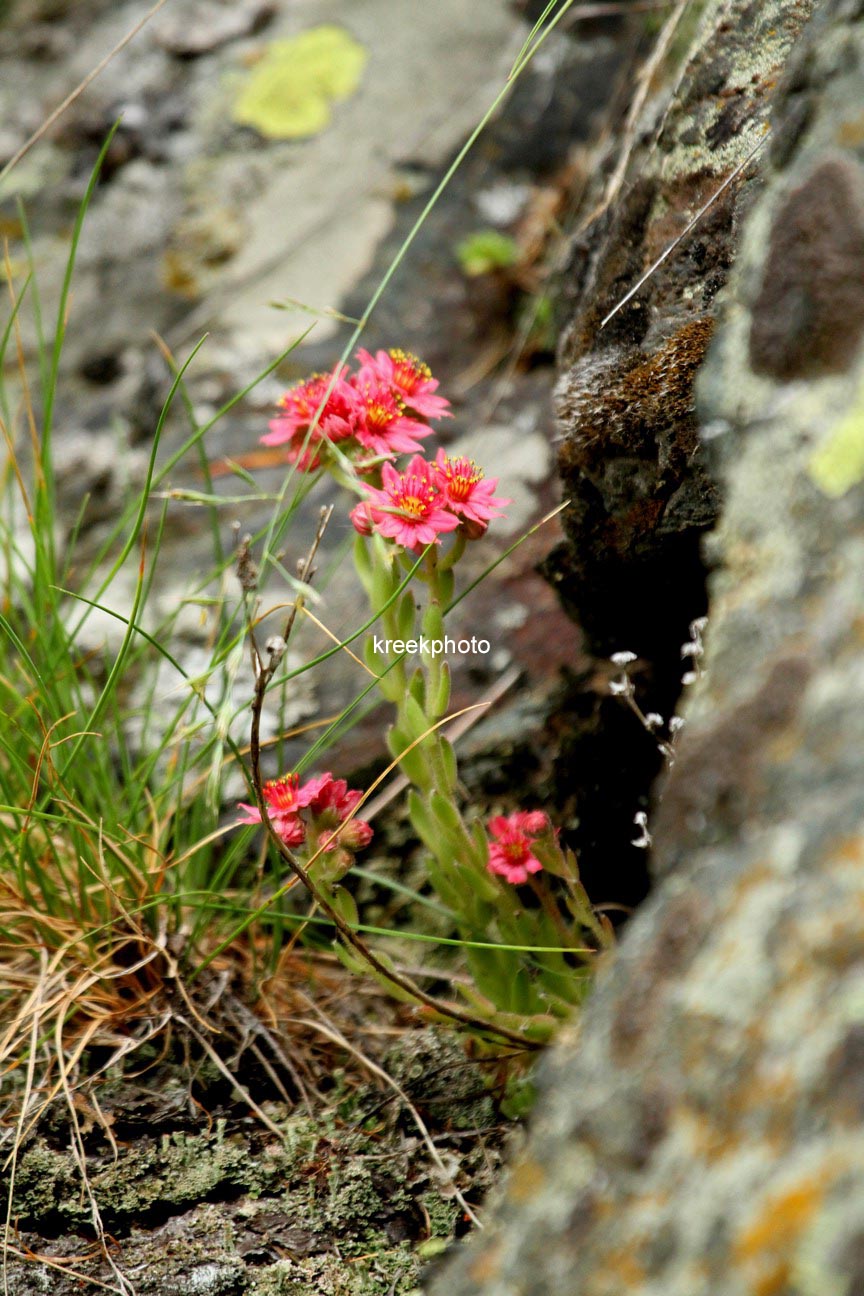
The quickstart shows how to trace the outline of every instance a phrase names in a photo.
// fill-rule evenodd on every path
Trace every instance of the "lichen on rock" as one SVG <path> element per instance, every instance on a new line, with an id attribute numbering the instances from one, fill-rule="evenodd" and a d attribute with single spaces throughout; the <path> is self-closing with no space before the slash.
<path id="1" fill-rule="evenodd" d="M 583 215 L 560 286 L 566 319 L 559 347 L 560 376 L 554 398 L 561 432 L 559 467 L 567 506 L 563 515 L 565 538 L 545 563 L 544 569 L 599 660 L 593 687 L 603 693 L 610 655 L 629 650 L 640 659 L 633 680 L 642 709 L 668 719 L 674 713 L 682 686 L 681 650 L 693 621 L 706 613 L 706 569 L 701 540 L 717 518 L 720 491 L 700 440 L 693 387 L 715 329 L 718 295 L 727 279 L 743 218 L 759 190 L 766 152 L 769 109 L 789 50 L 811 12 L 812 0 L 780 0 L 767 4 L 710 1 L 688 10 L 653 77 L 639 121 L 612 131 L 581 208 Z M 589 886 L 633 905 L 648 891 L 644 851 L 634 846 L 633 816 L 644 810 L 663 757 L 632 715 L 615 723 L 601 697 L 599 732 L 580 741 L 575 760 L 601 770 L 606 822 L 591 831 L 597 810 L 582 796 L 575 810 L 584 826 L 576 840 Z M 576 699 L 577 714 L 585 713 L 591 696 Z"/>
<path id="2" fill-rule="evenodd" d="M 493 1224 L 432 1290 L 444 1296 L 535 1296 L 550 1292 L 597 1296 L 850 1296 L 863 1288 L 864 1193 L 864 671 L 864 485 L 856 471 L 827 491 L 812 464 L 858 411 L 864 375 L 864 342 L 858 327 L 864 292 L 855 271 L 862 206 L 855 177 L 864 157 L 860 91 L 864 72 L 864 11 L 859 0 L 824 0 L 801 39 L 775 97 L 773 140 L 759 186 L 752 186 L 735 269 L 715 311 L 717 323 L 697 385 L 697 418 L 708 433 L 706 467 L 721 483 L 724 507 L 711 541 L 710 615 L 705 672 L 688 704 L 686 726 L 653 823 L 658 881 L 652 897 L 628 927 L 581 1022 L 579 1034 L 556 1047 L 545 1066 L 535 1124 Z M 827 261 L 828 276 L 846 265 L 842 313 L 826 309 L 820 276 Z M 818 186 L 837 201 L 816 235 L 811 214 L 823 208 Z M 771 296 L 773 332 L 766 343 L 766 293 Z"/>
<path id="3" fill-rule="evenodd" d="M 280 1139 L 242 1107 L 230 1104 L 203 1129 L 167 1098 L 173 1085 L 170 1067 L 141 1095 L 118 1081 L 100 1093 L 100 1108 L 115 1132 L 116 1150 L 94 1124 L 85 1135 L 87 1191 L 72 1152 L 62 1111 L 20 1151 L 11 1210 L 15 1227 L 8 1262 L 9 1296 L 72 1296 L 81 1286 L 63 1266 L 103 1283 L 112 1278 L 94 1238 L 91 1192 L 118 1265 L 140 1296 L 383 1296 L 415 1288 L 426 1250 L 444 1249 L 463 1222 L 453 1183 L 475 1200 L 487 1191 L 502 1155 L 502 1126 L 480 1067 L 468 1059 L 453 1036 L 429 1029 L 403 1032 L 391 1048 L 386 1062 L 434 1131 L 449 1179 L 432 1163 L 412 1119 L 390 1091 L 355 1084 L 336 1090 L 332 1108 L 313 1116 L 270 1103 L 267 1112 L 282 1133 Z M 140 1134 L 140 1117 L 155 1110 L 150 1133 Z M 206 1101 L 218 1104 L 217 1090 L 210 1088 Z"/>

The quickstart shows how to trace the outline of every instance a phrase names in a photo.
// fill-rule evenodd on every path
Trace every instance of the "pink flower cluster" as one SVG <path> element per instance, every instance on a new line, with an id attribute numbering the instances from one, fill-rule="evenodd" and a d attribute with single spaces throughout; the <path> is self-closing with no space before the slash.
<path id="1" fill-rule="evenodd" d="M 341 848 L 353 853 L 369 844 L 373 834 L 369 824 L 361 820 L 350 818 L 362 795 L 360 791 L 348 790 L 346 780 L 335 780 L 329 772 L 300 785 L 299 774 L 293 773 L 265 783 L 262 790 L 270 819 L 276 832 L 287 847 L 297 847 L 307 843 L 313 855 L 319 850 L 331 852 Z M 261 823 L 261 815 L 256 806 L 240 803 L 240 808 L 247 813 L 238 822 L 248 824 Z"/>
<path id="2" fill-rule="evenodd" d="M 496 816 L 489 820 L 488 829 L 493 839 L 489 846 L 488 870 L 503 877 L 508 883 L 521 884 L 527 881 L 529 876 L 541 870 L 543 866 L 532 850 L 538 838 L 552 831 L 548 816 L 542 811 L 519 811 L 506 816 Z"/>
<path id="3" fill-rule="evenodd" d="M 472 459 L 447 456 L 441 448 L 433 461 L 422 458 L 420 441 L 431 434 L 429 421 L 451 416 L 449 402 L 436 392 L 439 384 L 423 361 L 400 348 L 372 353 L 360 348 L 357 353 L 359 367 L 353 375 L 345 364 L 330 374 L 317 374 L 289 389 L 279 401 L 279 413 L 261 440 L 267 446 L 285 446 L 288 461 L 303 471 L 314 471 L 326 458 L 328 446 L 337 446 L 362 474 L 380 474 L 380 485 L 363 484 L 368 496 L 351 512 L 352 523 L 362 535 L 374 531 L 416 552 L 458 528 L 469 538 L 478 538 L 511 500 L 494 496 L 498 478 L 487 479 Z M 405 470 L 399 473 L 391 461 L 399 454 L 413 455 Z"/>
<path id="4" fill-rule="evenodd" d="M 353 375 L 345 365 L 330 374 L 317 374 L 289 389 L 279 401 L 279 414 L 270 422 L 270 431 L 260 439 L 267 446 L 286 445 L 288 462 L 295 463 L 301 471 L 317 470 L 329 444 L 339 445 L 340 450 L 351 457 L 360 471 L 382 458 L 421 450 L 420 441 L 432 433 L 427 421 L 449 416 L 449 401 L 435 393 L 439 383 L 420 359 L 402 350 L 378 351 L 374 356 L 361 348 L 356 354 L 361 366 Z"/>
<path id="5" fill-rule="evenodd" d="M 364 485 L 368 497 L 351 511 L 351 520 L 360 534 L 370 534 L 373 529 L 408 549 L 416 551 L 432 543 L 440 543 L 440 536 L 462 526 L 470 538 L 476 538 L 485 531 L 491 518 L 502 516 L 501 507 L 512 501 L 493 495 L 498 478 L 484 479 L 483 473 L 474 462 L 465 458 L 451 459 L 439 448 L 435 460 L 430 462 L 415 454 L 403 472 L 398 472 L 389 462 L 382 466 L 382 488 Z"/>

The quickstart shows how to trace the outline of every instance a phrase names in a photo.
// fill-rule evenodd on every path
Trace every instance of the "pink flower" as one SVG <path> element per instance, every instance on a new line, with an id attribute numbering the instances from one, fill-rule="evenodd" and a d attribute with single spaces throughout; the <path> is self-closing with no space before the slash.
<path id="1" fill-rule="evenodd" d="M 262 790 L 263 798 L 276 833 L 287 846 L 301 845 L 305 838 L 305 827 L 299 816 L 300 811 L 308 802 L 307 790 L 299 787 L 299 774 L 289 774 L 263 784 Z M 239 808 L 247 812 L 238 822 L 246 824 L 261 823 L 261 815 L 257 807 L 240 802 Z"/>
<path id="2" fill-rule="evenodd" d="M 431 434 L 431 429 L 424 423 L 405 414 L 405 402 L 389 385 L 376 378 L 358 374 L 353 381 L 356 418 L 354 434 L 361 445 L 376 455 L 391 456 L 395 454 L 417 451 L 422 448 L 418 440 Z"/>
<path id="3" fill-rule="evenodd" d="M 363 536 L 370 536 L 373 532 L 374 528 L 374 524 L 371 512 L 371 504 L 367 501 L 360 501 L 350 512 L 349 516 L 353 526 L 358 533 Z"/>
<path id="4" fill-rule="evenodd" d="M 292 773 L 264 784 L 261 790 L 274 830 L 287 846 L 298 846 L 307 840 L 307 827 L 300 815 L 308 810 L 313 837 L 327 852 L 342 848 L 354 852 L 369 844 L 373 834 L 371 827 L 364 821 L 349 819 L 362 796 L 361 792 L 348 790 L 346 780 L 334 780 L 333 775 L 327 772 L 300 785 L 299 774 Z M 238 821 L 244 824 L 261 823 L 261 815 L 257 807 L 241 803 L 239 807 L 247 813 Z M 334 838 L 334 831 L 344 822 L 345 828 Z M 346 867 L 351 867 L 348 857 Z"/>
<path id="5" fill-rule="evenodd" d="M 442 488 L 438 471 L 434 465 L 415 454 L 402 474 L 398 473 L 389 462 L 382 465 L 383 489 L 365 486 L 369 496 L 368 515 L 379 534 L 413 550 L 439 541 L 440 534 L 454 530 L 459 526 L 459 519 L 447 508 L 447 498 Z"/>
<path id="6" fill-rule="evenodd" d="M 262 788 L 262 794 L 275 830 L 286 845 L 292 846 L 301 844 L 305 839 L 305 827 L 300 817 L 300 812 L 309 805 L 316 796 L 320 796 L 327 783 L 332 781 L 332 774 L 326 774 L 310 781 L 301 788 L 299 774 L 291 773 L 265 783 Z M 238 822 L 244 823 L 261 823 L 261 815 L 257 808 L 240 802 L 240 808 L 246 811 L 246 816 Z"/>
<path id="7" fill-rule="evenodd" d="M 436 456 L 436 466 L 442 486 L 446 494 L 449 508 L 468 522 L 481 524 L 484 530 L 490 519 L 504 515 L 499 507 L 511 503 L 510 499 L 493 496 L 499 478 L 484 479 L 484 474 L 474 461 L 463 457 L 450 459 L 440 447 Z"/>
<path id="8" fill-rule="evenodd" d="M 331 780 L 310 803 L 310 813 L 316 818 L 316 827 L 319 833 L 319 842 L 327 852 L 343 847 L 353 852 L 367 846 L 374 835 L 370 825 L 364 821 L 349 818 L 363 796 L 359 790 L 348 790 L 346 780 L 336 780 Z M 335 835 L 335 830 L 343 824 L 344 828 Z"/>
<path id="9" fill-rule="evenodd" d="M 450 402 L 444 398 L 433 394 L 439 386 L 438 380 L 433 378 L 429 367 L 412 354 L 399 349 L 379 350 L 374 357 L 368 351 L 361 349 L 356 354 L 362 365 L 358 375 L 360 381 L 367 381 L 373 377 L 393 390 L 410 410 L 427 419 L 450 417 Z"/>
<path id="10" fill-rule="evenodd" d="M 534 840 L 548 830 L 550 826 L 546 813 L 539 811 L 527 812 L 515 812 L 508 816 L 496 816 L 489 820 L 488 829 L 494 840 L 489 847 L 488 870 L 513 884 L 521 884 L 527 881 L 529 875 L 542 870 L 542 863 L 531 853 Z"/>
<path id="11" fill-rule="evenodd" d="M 334 780 L 332 775 L 328 774 L 317 780 L 315 792 L 309 802 L 310 812 L 317 817 L 330 810 L 334 811 L 341 822 L 354 810 L 362 795 L 361 791 L 348 791 L 346 780 Z"/>
<path id="12" fill-rule="evenodd" d="M 303 786 L 298 795 L 304 808 L 308 807 L 313 814 L 318 813 L 316 807 L 323 799 L 326 804 L 329 790 L 335 784 L 332 773 L 326 772 L 319 776 L 311 779 Z"/>
<path id="13" fill-rule="evenodd" d="M 353 436 L 356 416 L 354 390 L 345 377 L 347 366 L 336 375 L 330 374 L 317 374 L 289 389 L 279 401 L 280 414 L 270 422 L 270 431 L 261 438 L 262 443 L 269 446 L 288 444 L 287 461 L 297 464 L 301 471 L 312 471 L 320 465 L 322 444 L 337 443 Z M 326 395 L 332 383 L 332 391 Z"/>

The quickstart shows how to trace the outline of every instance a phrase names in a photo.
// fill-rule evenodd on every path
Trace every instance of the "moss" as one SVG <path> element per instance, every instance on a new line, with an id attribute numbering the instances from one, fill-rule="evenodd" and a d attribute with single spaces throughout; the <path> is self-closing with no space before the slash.
<path id="1" fill-rule="evenodd" d="M 454 1198 L 444 1198 L 434 1191 L 422 1195 L 421 1202 L 428 1219 L 430 1237 L 436 1239 L 451 1237 L 459 1214 L 459 1210 Z"/>
<path id="2" fill-rule="evenodd" d="M 130 1274 L 146 1274 L 141 1296 L 283 1296 L 400 1296 L 413 1288 L 422 1259 L 413 1250 L 423 1240 L 451 1238 L 460 1214 L 453 1200 L 437 1193 L 433 1172 L 408 1114 L 378 1088 L 345 1088 L 340 1101 L 317 1119 L 270 1110 L 284 1137 L 280 1140 L 243 1115 L 198 1133 L 169 1127 L 120 1146 L 117 1157 L 95 1128 L 87 1134 L 87 1174 L 107 1232 L 117 1241 L 117 1262 Z M 392 1050 L 393 1072 L 422 1112 L 434 1135 L 445 1131 L 459 1141 L 460 1186 L 478 1201 L 488 1189 L 498 1161 L 495 1108 L 484 1084 L 484 1073 L 450 1036 L 428 1030 L 406 1034 Z M 59 1258 L 84 1251 L 92 1232 L 91 1211 L 71 1151 L 57 1149 L 45 1137 L 35 1140 L 20 1157 L 13 1210 L 22 1239 L 33 1253 Z M 55 1268 L 12 1260 L 10 1292 L 18 1295 L 39 1289 L 49 1296 L 71 1296 L 71 1287 Z M 120 1087 L 99 1097 L 104 1112 L 131 1111 Z M 96 1258 L 79 1262 L 83 1271 L 104 1282 L 112 1278 L 107 1267 Z M 466 1120 L 490 1132 L 483 1144 L 455 1132 Z M 60 1123 L 53 1136 L 65 1137 Z"/>
<path id="3" fill-rule="evenodd" d="M 457 1039 L 442 1032 L 427 1030 L 404 1035 L 387 1055 L 385 1064 L 389 1073 L 402 1087 L 414 1103 L 439 1115 L 446 1110 L 447 1123 L 454 1129 L 472 1129 L 488 1127 L 495 1119 L 493 1098 L 488 1091 L 483 1073 L 467 1056 Z"/>
<path id="4" fill-rule="evenodd" d="M 246 1289 L 245 1296 L 388 1296 L 392 1293 L 408 1296 L 417 1281 L 418 1263 L 408 1246 L 401 1245 L 388 1250 L 383 1250 L 346 1264 L 336 1256 L 316 1257 L 300 1261 L 282 1260 L 257 1272 Z"/>
<path id="5" fill-rule="evenodd" d="M 53 1150 L 41 1143 L 37 1143 L 26 1151 L 19 1159 L 15 1180 L 15 1191 L 13 1201 L 13 1217 L 25 1220 L 43 1218 L 51 1215 L 64 1203 L 74 1202 L 78 1181 L 70 1156 Z"/>
<path id="6" fill-rule="evenodd" d="M 358 1158 L 334 1170 L 328 1178 L 328 1194 L 322 1215 L 330 1231 L 344 1237 L 346 1253 L 363 1250 L 375 1241 L 380 1232 L 380 1221 L 388 1215 L 410 1210 L 410 1199 L 402 1184 L 393 1176 L 391 1167 L 386 1175 L 375 1176 L 369 1163 Z"/>
<path id="7" fill-rule="evenodd" d="M 154 1212 L 161 1217 L 216 1195 L 230 1198 L 244 1192 L 255 1197 L 278 1186 L 314 1144 L 315 1127 L 305 1119 L 287 1122 L 285 1145 L 269 1143 L 252 1160 L 245 1136 L 227 1135 L 222 1121 L 213 1134 L 170 1133 L 157 1140 L 147 1137 L 114 1157 L 93 1158 L 87 1174 L 105 1220 L 115 1227 Z M 24 1224 L 59 1214 L 68 1224 L 79 1225 L 89 1219 L 90 1210 L 80 1191 L 80 1180 L 70 1153 L 55 1151 L 39 1140 L 21 1156 L 16 1177 L 13 1211 Z"/>

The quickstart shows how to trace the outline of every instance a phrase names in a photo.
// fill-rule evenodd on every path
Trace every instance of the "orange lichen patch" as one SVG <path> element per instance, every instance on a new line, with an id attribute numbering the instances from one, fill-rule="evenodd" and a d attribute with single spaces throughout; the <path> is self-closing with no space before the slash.
<path id="1" fill-rule="evenodd" d="M 826 1169 L 769 1198 L 755 1217 L 740 1234 L 733 1247 L 734 1260 L 752 1275 L 752 1289 L 756 1296 L 773 1296 L 784 1289 L 789 1282 L 794 1252 L 797 1243 L 821 1205 L 831 1176 Z"/>
<path id="2" fill-rule="evenodd" d="M 736 1065 L 735 1082 L 719 1094 L 711 1107 L 687 1107 L 675 1113 L 676 1137 L 690 1147 L 693 1158 L 710 1165 L 735 1155 L 744 1147 L 752 1149 L 755 1141 L 764 1146 L 768 1157 L 775 1156 L 788 1146 L 793 1108 L 801 1091 L 792 1067 L 763 1061 L 764 1049 L 761 1030 L 755 1025 L 745 1031 L 746 1042 Z M 699 1066 L 711 1048 L 702 1038 L 699 1051 L 688 1047 L 685 1059 L 688 1068 Z"/>
<path id="3" fill-rule="evenodd" d="M 864 112 L 855 117 L 844 121 L 837 128 L 835 137 L 837 144 L 845 148 L 856 148 L 864 144 Z"/>
<path id="4" fill-rule="evenodd" d="M 790 1276 L 790 1263 L 786 1260 L 780 1260 L 756 1280 L 753 1287 L 755 1296 L 774 1296 L 787 1290 Z"/>
<path id="5" fill-rule="evenodd" d="M 721 1125 L 700 1115 L 693 1119 L 690 1131 L 690 1142 L 694 1156 L 707 1165 L 718 1163 L 735 1154 L 745 1140 L 742 1134 L 725 1123 Z"/>
<path id="6" fill-rule="evenodd" d="M 811 963 L 822 969 L 828 969 L 835 974 L 857 966 L 864 955 L 864 912 L 858 896 L 854 901 L 850 898 L 848 910 L 832 920 L 814 921 L 809 930 L 807 925 L 802 925 L 803 936 L 807 942 L 806 951 Z"/>
<path id="7" fill-rule="evenodd" d="M 497 1279 L 500 1271 L 501 1244 L 486 1246 L 472 1261 L 468 1269 L 469 1277 L 480 1287 Z"/>
<path id="8" fill-rule="evenodd" d="M 775 1153 L 788 1144 L 792 1109 L 799 1093 L 799 1086 L 793 1073 L 788 1069 L 775 1075 L 755 1075 L 732 1094 L 727 1106 L 728 1118 L 740 1128 L 739 1141 L 746 1138 L 748 1142 L 752 1142 L 752 1136 L 748 1135 L 745 1126 L 761 1119 L 763 1139 Z"/>
<path id="9" fill-rule="evenodd" d="M 599 1261 L 592 1286 L 596 1291 L 621 1293 L 637 1287 L 647 1279 L 646 1269 L 633 1252 L 638 1249 L 638 1238 L 625 1250 L 617 1250 L 610 1253 Z"/>
<path id="10" fill-rule="evenodd" d="M 736 879 L 735 885 L 731 892 L 730 902 L 725 911 L 725 916 L 735 913 L 750 897 L 753 892 L 776 881 L 776 874 L 767 862 L 758 862 L 748 867 L 746 873 Z"/>
<path id="11" fill-rule="evenodd" d="M 826 856 L 826 863 L 838 862 L 849 863 L 857 865 L 864 861 L 864 836 L 856 834 L 835 839 L 832 849 Z"/>
<path id="12" fill-rule="evenodd" d="M 508 1197 L 511 1201 L 520 1203 L 532 1200 L 535 1195 L 546 1184 L 546 1174 L 542 1166 L 537 1162 L 526 1160 L 518 1164 L 512 1173 L 508 1188 Z"/>

